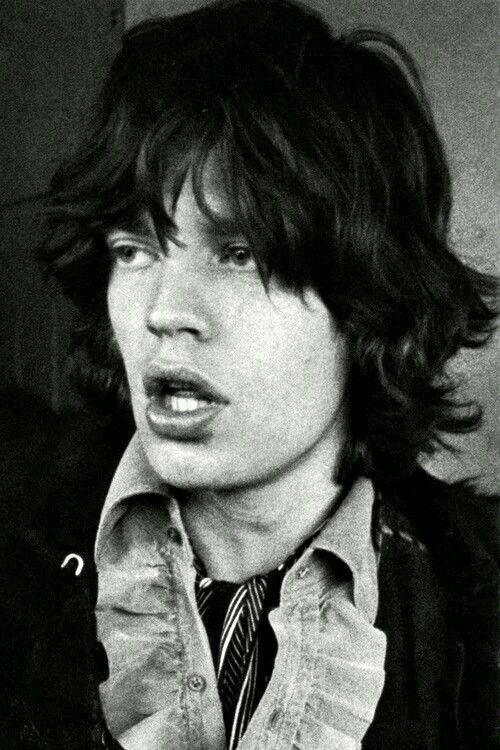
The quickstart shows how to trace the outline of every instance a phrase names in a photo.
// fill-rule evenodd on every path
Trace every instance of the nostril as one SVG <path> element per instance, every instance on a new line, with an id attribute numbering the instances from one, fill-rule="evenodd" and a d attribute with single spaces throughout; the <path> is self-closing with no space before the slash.
<path id="1" fill-rule="evenodd" d="M 196 338 L 205 339 L 209 337 L 210 325 L 206 317 L 192 312 L 168 311 L 164 309 L 153 308 L 148 315 L 146 323 L 148 331 L 157 336 L 175 337 L 181 334 L 187 334 Z"/>

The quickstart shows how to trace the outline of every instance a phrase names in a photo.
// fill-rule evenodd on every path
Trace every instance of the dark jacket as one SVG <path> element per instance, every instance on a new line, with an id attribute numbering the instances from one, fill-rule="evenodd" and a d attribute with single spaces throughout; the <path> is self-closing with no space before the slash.
<path id="1" fill-rule="evenodd" d="M 104 726 L 97 686 L 107 675 L 106 656 L 96 638 L 94 611 L 96 588 L 93 546 L 101 509 L 115 469 L 130 436 L 130 426 L 84 418 L 45 439 L 37 449 L 25 441 L 15 447 L 17 477 L 13 480 L 7 449 L 0 471 L 3 486 L 0 541 L 1 629 L 0 749 L 5 750 L 93 750 L 117 747 Z M 374 721 L 364 740 L 363 750 L 463 750 L 496 748 L 495 729 L 499 696 L 495 654 L 498 643 L 498 555 L 496 535 L 496 499 L 477 496 L 462 486 L 447 486 L 420 470 L 400 488 L 382 491 L 378 514 L 384 530 L 379 572 L 380 605 L 376 623 L 387 634 L 386 682 Z M 62 562 L 68 553 L 78 553 L 85 561 L 82 575 L 76 576 L 73 562 L 61 569 Z"/>

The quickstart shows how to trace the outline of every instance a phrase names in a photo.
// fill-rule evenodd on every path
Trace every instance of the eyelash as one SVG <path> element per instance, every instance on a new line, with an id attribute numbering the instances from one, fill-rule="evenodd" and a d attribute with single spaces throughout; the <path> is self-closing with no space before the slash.
<path id="1" fill-rule="evenodd" d="M 120 241 L 112 241 L 108 243 L 109 250 L 115 262 L 130 267 L 139 269 L 148 267 L 160 257 L 160 253 L 153 248 L 124 239 Z M 237 268 L 246 268 L 251 265 L 253 269 L 255 265 L 255 259 L 251 250 L 245 243 L 230 243 L 220 248 L 216 253 L 216 257 L 222 265 L 232 265 Z M 144 258 L 136 263 L 139 252 L 143 254 Z"/>
<path id="2" fill-rule="evenodd" d="M 247 262 L 255 262 L 253 254 L 248 246 L 244 244 L 235 243 L 224 246 L 219 253 L 219 258 L 222 263 L 227 263 L 232 259 L 234 260 L 238 251 L 244 251 L 245 255 L 245 259 L 244 263 L 239 263 L 236 259 L 235 262 L 235 266 L 241 267 L 246 266 Z"/>
<path id="3" fill-rule="evenodd" d="M 131 242 L 124 242 L 122 243 L 112 243 L 109 245 L 109 249 L 114 260 L 118 263 L 122 263 L 125 265 L 132 266 L 134 259 L 136 259 L 138 253 L 143 253 L 146 259 L 138 265 L 141 267 L 145 267 L 149 265 L 157 259 L 159 254 L 152 249 L 147 247 L 135 244 Z"/>

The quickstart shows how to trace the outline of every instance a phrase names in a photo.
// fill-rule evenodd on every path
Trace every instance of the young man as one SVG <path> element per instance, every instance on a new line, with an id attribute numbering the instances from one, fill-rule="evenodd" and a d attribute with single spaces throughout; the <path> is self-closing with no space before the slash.
<path id="1" fill-rule="evenodd" d="M 122 747 L 128 750 L 224 750 L 486 747 L 494 742 L 494 545 L 486 532 L 489 503 L 462 487 L 447 487 L 418 469 L 418 459 L 442 441 L 441 433 L 473 429 L 479 414 L 454 403 L 444 366 L 459 347 L 485 343 L 495 318 L 487 300 L 494 282 L 461 264 L 447 246 L 450 187 L 445 158 L 412 60 L 393 39 L 368 30 L 335 38 L 319 18 L 292 2 L 221 2 L 187 15 L 145 23 L 128 33 L 104 88 L 94 131 L 54 178 L 43 257 L 79 310 L 73 359 L 88 397 L 109 415 L 96 426 L 91 420 L 54 447 L 44 479 L 31 479 L 24 492 L 35 500 L 38 522 L 22 544 L 49 562 L 29 597 L 36 615 L 22 620 L 23 682 L 17 676 L 3 735 L 29 738 L 32 747 Z M 52 592 L 47 622 L 40 622 L 40 590 Z M 135 434 L 124 426 L 131 406 Z"/>

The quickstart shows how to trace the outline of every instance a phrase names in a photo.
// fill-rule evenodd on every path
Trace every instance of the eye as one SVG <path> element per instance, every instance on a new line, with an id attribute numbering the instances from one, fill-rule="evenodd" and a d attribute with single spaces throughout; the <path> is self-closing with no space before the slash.
<path id="1" fill-rule="evenodd" d="M 243 243 L 231 243 L 222 248 L 219 257 L 221 263 L 234 266 L 239 268 L 252 269 L 256 268 L 256 262 L 253 254 L 249 246 Z"/>
<path id="2" fill-rule="evenodd" d="M 148 268 L 159 258 L 159 253 L 155 248 L 144 242 L 127 237 L 118 235 L 111 235 L 107 237 L 107 244 L 116 265 L 131 270 L 136 270 Z"/>

